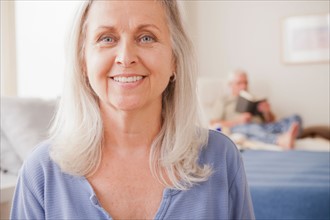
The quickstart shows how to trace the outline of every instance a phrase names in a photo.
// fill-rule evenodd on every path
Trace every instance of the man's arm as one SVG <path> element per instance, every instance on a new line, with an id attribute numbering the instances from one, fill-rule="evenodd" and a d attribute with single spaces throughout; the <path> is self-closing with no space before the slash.
<path id="1" fill-rule="evenodd" d="M 258 103 L 258 110 L 262 113 L 263 117 L 263 118 L 266 123 L 273 122 L 275 121 L 275 116 L 271 110 L 270 104 L 266 101 L 265 101 Z"/>

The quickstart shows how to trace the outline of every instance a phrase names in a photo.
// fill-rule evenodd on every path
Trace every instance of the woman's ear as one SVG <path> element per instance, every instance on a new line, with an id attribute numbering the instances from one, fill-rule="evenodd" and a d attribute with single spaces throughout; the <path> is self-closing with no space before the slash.
<path id="1" fill-rule="evenodd" d="M 172 64 L 171 63 L 172 67 L 171 72 L 174 73 L 172 72 L 176 73 L 177 71 L 176 59 L 175 55 L 174 57 L 173 55 Z"/>

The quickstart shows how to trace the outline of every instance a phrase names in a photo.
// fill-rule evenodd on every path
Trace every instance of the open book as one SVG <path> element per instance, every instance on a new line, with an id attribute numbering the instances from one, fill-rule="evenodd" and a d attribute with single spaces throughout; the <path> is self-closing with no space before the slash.
<path id="1" fill-rule="evenodd" d="M 250 93 L 246 91 L 241 91 L 239 95 L 235 111 L 241 113 L 245 112 L 249 112 L 253 115 L 260 115 L 261 113 L 259 112 L 257 107 L 259 103 L 266 100 L 265 98 L 257 98 Z"/>

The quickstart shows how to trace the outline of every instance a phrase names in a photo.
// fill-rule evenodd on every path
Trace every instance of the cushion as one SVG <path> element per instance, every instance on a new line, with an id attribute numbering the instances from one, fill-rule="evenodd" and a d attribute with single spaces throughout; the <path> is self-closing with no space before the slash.
<path id="1" fill-rule="evenodd" d="M 18 174 L 18 172 L 22 164 L 22 161 L 18 156 L 10 143 L 8 139 L 2 130 L 1 131 L 1 162 L 0 167 L 2 172 L 7 173 L 14 174 Z"/>
<path id="2" fill-rule="evenodd" d="M 23 98 L 1 97 L 1 129 L 3 134 L 7 139 L 8 142 L 21 161 L 23 161 L 36 145 L 43 140 L 47 138 L 48 130 L 50 123 L 55 111 L 56 100 L 46 100 L 34 98 Z"/>
<path id="3" fill-rule="evenodd" d="M 199 77 L 197 81 L 197 93 L 205 119 L 209 122 L 209 117 L 210 115 L 215 102 L 220 98 L 226 94 L 226 82 L 222 78 L 214 77 Z"/>
<path id="4" fill-rule="evenodd" d="M 301 133 L 300 138 L 311 137 L 321 137 L 330 140 L 330 127 L 328 126 L 323 126 L 319 125 L 321 126 L 311 126 L 304 128 L 302 134 Z"/>

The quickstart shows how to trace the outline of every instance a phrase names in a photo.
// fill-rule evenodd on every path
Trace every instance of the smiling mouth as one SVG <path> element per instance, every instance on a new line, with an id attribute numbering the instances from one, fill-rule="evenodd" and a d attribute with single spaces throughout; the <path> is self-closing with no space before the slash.
<path id="1" fill-rule="evenodd" d="M 112 79 L 117 82 L 124 83 L 133 83 L 141 80 L 145 77 L 143 76 L 131 76 L 127 77 L 119 76 L 117 77 L 109 77 Z"/>

